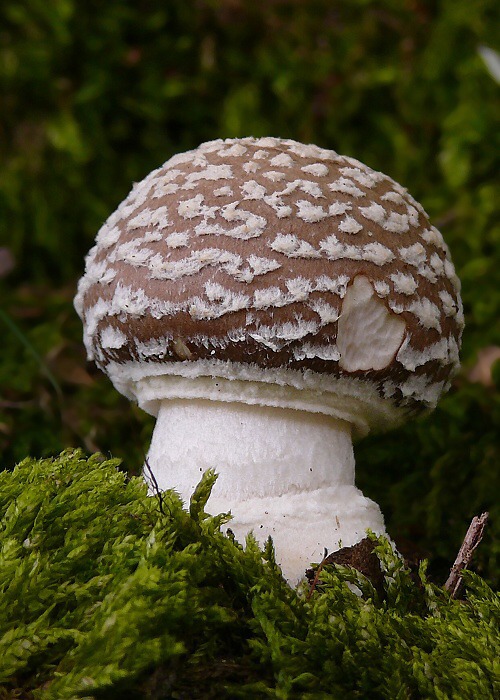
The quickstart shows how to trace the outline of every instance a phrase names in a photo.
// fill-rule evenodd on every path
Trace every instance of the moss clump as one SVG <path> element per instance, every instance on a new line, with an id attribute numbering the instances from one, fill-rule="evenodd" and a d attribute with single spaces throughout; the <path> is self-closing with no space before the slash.
<path id="1" fill-rule="evenodd" d="M 1 697 L 65 698 L 265 698 L 493 698 L 498 690 L 498 629 L 500 600 L 479 576 L 466 572 L 466 600 L 453 602 L 443 590 L 429 583 L 422 563 L 417 584 L 384 538 L 377 541 L 375 549 L 384 573 L 383 591 L 376 591 L 371 582 L 353 569 L 339 567 L 321 572 L 321 583 L 310 597 L 305 588 L 294 591 L 285 584 L 275 563 L 270 543 L 262 553 L 251 536 L 243 547 L 219 531 L 228 515 L 209 516 L 203 511 L 216 476 L 207 471 L 186 511 L 173 491 L 160 498 L 148 497 L 142 479 L 129 479 L 117 469 L 117 461 L 68 451 L 55 459 L 24 461 L 11 472 L 0 473 L 0 671 Z M 362 595 L 354 594 L 348 584 L 358 586 Z"/>
<path id="2" fill-rule="evenodd" d="M 473 514 L 490 511 L 488 530 L 474 561 L 477 572 L 498 586 L 500 566 L 500 471 L 500 362 L 491 381 L 470 382 L 477 367 L 484 364 L 483 351 L 500 346 L 500 224 L 496 183 L 499 167 L 498 86 L 481 56 L 480 46 L 498 50 L 499 0 L 285 0 L 261 3 L 250 0 L 171 0 L 162 3 L 79 0 L 1 0 L 0 5 L 0 169 L 0 451 L 3 467 L 9 469 L 26 456 L 49 457 L 69 446 L 121 456 L 129 473 L 138 473 L 149 444 L 154 420 L 119 396 L 105 376 L 85 364 L 81 323 L 72 306 L 76 285 L 97 230 L 135 183 L 171 156 L 213 138 L 274 135 L 337 150 L 395 178 L 422 203 L 449 245 L 462 285 L 466 321 L 461 372 L 435 414 L 389 434 L 362 441 L 356 449 L 358 486 L 382 507 L 389 532 L 403 550 L 403 538 L 430 560 L 429 571 L 443 581 Z"/>

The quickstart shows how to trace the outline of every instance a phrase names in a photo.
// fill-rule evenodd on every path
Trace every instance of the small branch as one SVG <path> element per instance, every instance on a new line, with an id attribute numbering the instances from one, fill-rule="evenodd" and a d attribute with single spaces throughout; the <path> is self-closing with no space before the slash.
<path id="1" fill-rule="evenodd" d="M 451 568 L 449 576 L 443 587 L 447 590 L 452 598 L 456 598 L 462 583 L 462 579 L 461 574 L 462 570 L 468 566 L 472 558 L 473 553 L 482 540 L 485 527 L 489 516 L 488 511 L 478 516 L 474 517 L 468 529 L 455 561 Z"/>
<path id="2" fill-rule="evenodd" d="M 147 457 L 145 457 L 144 462 L 145 467 L 144 468 L 146 481 L 149 481 L 154 494 L 158 499 L 160 513 L 165 516 L 164 508 L 163 495 L 159 487 L 155 476 L 149 464 Z"/>
<path id="3" fill-rule="evenodd" d="M 325 547 L 324 554 L 324 558 L 320 563 L 317 569 L 309 590 L 306 597 L 306 601 L 310 599 L 318 583 L 321 572 L 327 560 L 328 556 L 328 551 Z"/>

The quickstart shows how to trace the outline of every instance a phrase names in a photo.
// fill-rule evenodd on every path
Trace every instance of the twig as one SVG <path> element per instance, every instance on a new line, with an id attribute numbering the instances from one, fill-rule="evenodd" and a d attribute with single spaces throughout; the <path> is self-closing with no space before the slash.
<path id="1" fill-rule="evenodd" d="M 451 568 L 449 576 L 443 587 L 450 593 L 451 598 L 456 598 L 460 589 L 462 582 L 461 572 L 468 566 L 475 550 L 482 540 L 485 527 L 489 516 L 488 511 L 478 516 L 474 517 L 468 529 L 455 561 Z"/>
<path id="2" fill-rule="evenodd" d="M 306 597 L 306 601 L 310 599 L 319 581 L 319 577 L 328 557 L 328 551 L 325 547 L 324 556 L 317 569 L 309 590 Z"/>
<path id="3" fill-rule="evenodd" d="M 144 463 L 147 474 L 146 480 L 150 482 L 153 492 L 158 499 L 160 513 L 165 516 L 164 508 L 163 495 L 159 487 L 155 476 L 149 464 L 147 457 L 145 457 Z"/>

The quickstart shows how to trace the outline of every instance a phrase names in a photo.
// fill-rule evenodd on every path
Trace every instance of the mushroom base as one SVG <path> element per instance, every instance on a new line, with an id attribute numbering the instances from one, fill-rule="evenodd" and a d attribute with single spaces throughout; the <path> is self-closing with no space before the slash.
<path id="1" fill-rule="evenodd" d="M 321 562 L 325 555 L 360 542 L 366 535 L 366 530 L 370 529 L 377 534 L 386 534 L 383 517 L 379 507 L 375 502 L 363 496 L 362 492 L 354 486 L 345 485 L 297 494 L 286 494 L 282 496 L 250 499 L 234 505 L 231 509 L 234 517 L 227 526 L 241 543 L 251 530 L 262 547 L 270 534 L 274 543 L 276 560 L 288 582 L 294 586 L 304 578 L 306 571 L 312 564 Z M 209 503 L 212 513 L 223 512 L 229 508 L 226 500 L 214 498 Z"/>
<path id="2" fill-rule="evenodd" d="M 344 546 L 350 546 L 363 539 L 368 528 L 379 534 L 385 533 L 382 513 L 374 502 L 364 497 L 354 484 L 354 461 L 350 424 L 326 415 L 291 409 L 204 400 L 162 400 L 147 461 L 161 490 L 174 488 L 187 502 L 206 468 L 214 468 L 219 475 L 207 507 L 212 514 L 231 511 L 233 518 L 228 526 L 241 542 L 251 530 L 262 545 L 271 534 L 276 550 L 276 559 L 291 584 L 298 583 L 311 563 L 321 561 L 325 549 L 331 552 Z"/>

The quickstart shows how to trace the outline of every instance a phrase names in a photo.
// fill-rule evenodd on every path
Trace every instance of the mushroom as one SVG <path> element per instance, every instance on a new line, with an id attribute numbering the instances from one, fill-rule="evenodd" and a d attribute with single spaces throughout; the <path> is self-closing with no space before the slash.
<path id="1" fill-rule="evenodd" d="M 367 527 L 384 534 L 384 522 L 379 507 L 355 488 L 352 440 L 373 431 L 387 430 L 435 406 L 457 368 L 463 320 L 458 281 L 444 241 L 419 204 L 397 182 L 353 159 L 315 146 L 274 138 L 215 140 L 175 156 L 140 182 L 102 227 L 86 260 L 86 271 L 79 284 L 75 306 L 84 323 L 84 337 L 88 355 L 110 378 L 116 388 L 157 419 L 147 460 L 161 489 L 174 488 L 188 500 L 206 467 L 215 467 L 219 476 L 208 504 L 211 512 L 232 511 L 231 529 L 240 540 L 251 530 L 260 542 L 272 535 L 278 561 L 291 584 L 301 578 L 310 562 L 321 559 L 324 551 L 352 545 L 364 538 Z"/>

